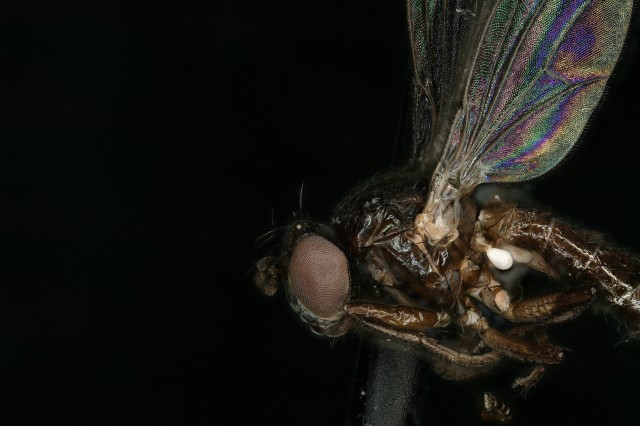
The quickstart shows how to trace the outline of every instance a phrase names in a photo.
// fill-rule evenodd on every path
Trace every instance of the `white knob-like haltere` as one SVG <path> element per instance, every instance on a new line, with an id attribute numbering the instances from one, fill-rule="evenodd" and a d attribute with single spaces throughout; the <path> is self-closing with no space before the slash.
<path id="1" fill-rule="evenodd" d="M 510 268 L 513 264 L 513 258 L 511 254 L 506 250 L 501 249 L 497 248 L 489 248 L 486 253 L 488 258 L 493 265 L 497 268 L 502 270 L 506 270 Z"/>

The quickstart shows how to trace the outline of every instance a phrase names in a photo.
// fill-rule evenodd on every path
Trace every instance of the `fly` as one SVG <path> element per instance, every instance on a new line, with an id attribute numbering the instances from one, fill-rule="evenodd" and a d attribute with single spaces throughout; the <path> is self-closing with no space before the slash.
<path id="1" fill-rule="evenodd" d="M 438 375 L 455 381 L 472 378 L 510 360 L 529 366 L 528 373 L 514 379 L 511 386 L 524 395 L 542 380 L 550 366 L 564 362 L 567 349 L 550 340 L 549 329 L 574 320 L 594 304 L 607 307 L 633 337 L 640 334 L 640 258 L 619 248 L 605 237 L 586 231 L 543 211 L 522 207 L 496 195 L 482 204 L 472 196 L 482 183 L 518 183 L 541 176 L 558 164 L 573 147 L 599 101 L 622 48 L 631 16 L 633 0 L 511 0 L 471 1 L 408 0 L 407 11 L 413 66 L 408 126 L 413 155 L 403 167 L 377 175 L 356 187 L 335 207 L 330 226 L 299 219 L 288 229 L 279 256 L 262 258 L 257 265 L 256 284 L 270 296 L 283 285 L 291 306 L 316 334 L 338 336 L 355 327 L 421 349 Z M 516 280 L 500 272 L 513 270 L 514 265 L 522 265 L 573 285 L 556 288 L 546 294 L 534 296 Z M 483 418 L 504 423 L 512 416 L 508 407 L 486 392 Z"/>

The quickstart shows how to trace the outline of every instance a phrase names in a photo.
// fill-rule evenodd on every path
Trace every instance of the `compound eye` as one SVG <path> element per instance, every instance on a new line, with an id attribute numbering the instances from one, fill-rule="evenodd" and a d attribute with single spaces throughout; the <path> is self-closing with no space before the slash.
<path id="1" fill-rule="evenodd" d="M 318 317 L 326 319 L 331 319 L 342 312 L 342 308 L 349 294 L 350 282 L 350 277 L 348 261 L 342 250 L 328 240 L 316 234 L 308 234 L 301 237 L 296 243 L 291 257 L 289 266 L 290 288 L 293 294 L 306 309 Z"/>

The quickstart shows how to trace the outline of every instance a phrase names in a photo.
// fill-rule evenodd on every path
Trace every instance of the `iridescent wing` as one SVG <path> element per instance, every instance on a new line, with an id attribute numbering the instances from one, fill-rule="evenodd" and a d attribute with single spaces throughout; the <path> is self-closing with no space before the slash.
<path id="1" fill-rule="evenodd" d="M 443 216 L 458 216 L 453 212 L 445 213 L 451 203 L 483 182 L 516 182 L 532 179 L 550 170 L 567 154 L 577 140 L 600 98 L 621 50 L 630 20 L 633 0 L 486 0 L 464 10 L 445 1 L 423 0 L 424 10 L 449 7 L 458 13 L 472 15 L 473 21 L 464 40 L 464 49 L 457 54 L 449 104 L 441 109 L 447 112 L 434 127 L 432 138 L 434 149 L 442 153 L 432 179 L 429 200 L 424 212 L 432 223 L 443 222 L 451 229 L 454 221 Z M 414 63 L 421 64 L 420 55 L 416 55 L 414 41 Z M 410 10 L 416 7 L 411 1 Z"/>

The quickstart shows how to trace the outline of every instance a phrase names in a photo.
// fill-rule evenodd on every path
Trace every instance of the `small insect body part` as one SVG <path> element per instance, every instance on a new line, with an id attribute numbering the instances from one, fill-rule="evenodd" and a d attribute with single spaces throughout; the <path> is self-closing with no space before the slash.
<path id="1" fill-rule="evenodd" d="M 530 365 L 531 373 L 514 381 L 513 386 L 523 395 L 541 381 L 549 366 L 563 362 L 568 350 L 550 340 L 549 329 L 575 319 L 594 304 L 607 304 L 635 336 L 640 334 L 640 258 L 624 251 L 604 239 L 540 211 L 519 207 L 498 196 L 479 205 L 471 195 L 484 182 L 520 182 L 540 176 L 560 162 L 574 145 L 601 96 L 621 50 L 631 15 L 633 0 L 502 0 L 441 2 L 434 0 L 408 0 L 407 9 L 413 68 L 409 111 L 412 156 L 405 166 L 379 174 L 355 187 L 334 209 L 331 227 L 298 220 L 285 236 L 281 256 L 262 259 L 257 266 L 256 283 L 268 294 L 273 294 L 279 283 L 284 286 L 291 306 L 315 333 L 336 337 L 353 328 L 380 335 L 421 350 L 437 374 L 452 380 L 468 379 L 483 374 L 507 360 Z M 572 284 L 541 295 L 528 295 L 528 289 L 500 274 L 527 267 Z M 511 417 L 510 409 L 487 392 L 483 418 L 503 422 Z"/>
<path id="2" fill-rule="evenodd" d="M 487 421 L 499 423 L 508 423 L 512 418 L 510 409 L 507 405 L 500 401 L 491 393 L 485 391 L 483 398 L 483 407 L 482 418 Z"/>
<path id="3" fill-rule="evenodd" d="M 542 379 L 546 372 L 547 367 L 543 365 L 536 365 L 528 375 L 524 377 L 520 377 L 515 379 L 512 385 L 512 389 L 517 389 L 522 397 L 526 397 L 528 391 L 538 384 Z"/>
<path id="4" fill-rule="evenodd" d="M 509 294 L 506 290 L 502 289 L 499 287 L 495 287 L 491 290 L 494 294 L 494 301 L 496 305 L 502 312 L 507 312 L 511 304 L 511 298 Z"/>
<path id="5" fill-rule="evenodd" d="M 513 258 L 511 254 L 506 250 L 492 247 L 486 253 L 488 258 L 492 265 L 501 270 L 506 270 L 510 268 L 513 264 Z"/>
<path id="6" fill-rule="evenodd" d="M 256 270 L 255 281 L 257 286 L 268 296 L 273 296 L 276 292 L 278 288 L 280 280 L 280 274 L 278 269 L 274 266 L 275 262 L 275 258 L 271 257 L 264 257 L 256 264 Z"/>

